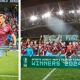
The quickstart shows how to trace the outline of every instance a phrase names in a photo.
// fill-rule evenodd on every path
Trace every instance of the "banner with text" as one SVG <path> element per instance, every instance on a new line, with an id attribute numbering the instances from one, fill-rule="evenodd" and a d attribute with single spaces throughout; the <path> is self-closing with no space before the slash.
<path id="1" fill-rule="evenodd" d="M 53 67 L 58 68 L 80 68 L 80 58 L 75 57 L 70 59 L 71 58 L 67 59 L 63 58 L 65 57 L 54 57 L 56 56 L 52 57 L 40 56 L 34 56 L 30 57 L 26 56 L 22 56 L 21 59 L 21 66 L 27 68 L 55 68 Z"/>

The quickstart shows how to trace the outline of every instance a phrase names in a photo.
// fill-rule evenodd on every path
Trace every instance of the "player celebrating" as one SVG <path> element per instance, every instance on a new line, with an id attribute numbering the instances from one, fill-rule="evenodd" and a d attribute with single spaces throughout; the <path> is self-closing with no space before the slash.
<path id="1" fill-rule="evenodd" d="M 12 31 L 11 26 L 10 25 L 5 23 L 6 17 L 5 15 L 1 14 L 0 15 L 0 47 L 7 45 L 6 44 L 7 39 L 7 35 L 10 34 L 12 38 L 13 42 L 13 46 L 16 46 L 16 37 Z M 3 54 L 4 50 L 1 50 L 0 48 L 0 58 Z"/>

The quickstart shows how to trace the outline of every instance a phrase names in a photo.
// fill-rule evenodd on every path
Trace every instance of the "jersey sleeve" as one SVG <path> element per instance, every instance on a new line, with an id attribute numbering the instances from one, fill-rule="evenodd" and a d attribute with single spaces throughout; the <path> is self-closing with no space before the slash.
<path id="1" fill-rule="evenodd" d="M 9 31 L 8 32 L 11 36 L 13 33 L 13 32 L 10 25 L 8 24 Z"/>

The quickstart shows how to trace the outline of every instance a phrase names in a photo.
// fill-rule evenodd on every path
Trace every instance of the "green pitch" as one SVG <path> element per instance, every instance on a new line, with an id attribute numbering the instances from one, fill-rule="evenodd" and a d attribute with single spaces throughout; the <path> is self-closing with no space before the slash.
<path id="1" fill-rule="evenodd" d="M 80 69 L 70 68 L 65 68 L 59 69 L 61 68 L 56 68 L 55 71 L 51 72 L 53 73 L 51 74 L 47 77 L 48 78 L 44 80 L 80 80 Z M 46 75 L 50 73 L 48 72 L 50 72 L 55 68 L 51 69 L 53 68 L 32 68 L 34 69 L 30 68 L 22 68 L 21 70 L 22 74 L 22 78 L 21 76 L 22 80 L 43 80 Z"/>
<path id="2" fill-rule="evenodd" d="M 5 55 L 0 58 L 0 80 L 18 80 L 18 51 L 9 51 L 7 55 L 7 57 L 5 53 L 3 54 Z"/>

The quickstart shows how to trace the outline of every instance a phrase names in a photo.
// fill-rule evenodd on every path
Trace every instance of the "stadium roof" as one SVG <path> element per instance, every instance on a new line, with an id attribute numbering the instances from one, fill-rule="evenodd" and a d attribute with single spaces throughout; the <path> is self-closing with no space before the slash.
<path id="1" fill-rule="evenodd" d="M 75 2 L 80 3 L 79 0 L 22 0 L 22 8 L 28 7 L 35 6 L 42 4 L 55 2 L 63 2 L 64 5 L 64 2 L 70 2 L 68 3 L 72 2 L 70 3 Z"/>
<path id="2" fill-rule="evenodd" d="M 35 21 L 35 23 L 33 23 L 29 22 L 29 16 L 34 13 L 35 17 L 37 17 L 38 15 L 39 19 L 42 15 L 43 14 L 47 11 L 50 10 L 52 10 L 52 15 L 50 16 L 55 17 L 64 21 L 69 24 L 70 22 L 70 25 L 78 30 L 80 29 L 79 24 L 80 26 L 80 13 L 78 14 L 77 15 L 77 10 L 80 9 L 80 0 L 25 0 L 23 1 L 22 2 L 22 27 L 23 25 L 22 30 L 24 29 L 25 30 L 30 27 L 30 28 L 33 27 L 40 26 L 41 27 L 45 27 L 43 26 L 47 27 L 46 26 L 43 21 L 40 21 L 40 19 Z M 55 15 L 56 12 L 57 14 L 57 11 L 59 15 Z M 59 12 L 60 8 L 62 10 L 64 10 Z M 78 11 L 79 13 L 80 11 L 80 10 Z M 61 14 L 65 13 L 64 14 L 64 15 Z M 38 24 L 39 22 L 39 26 Z"/>

